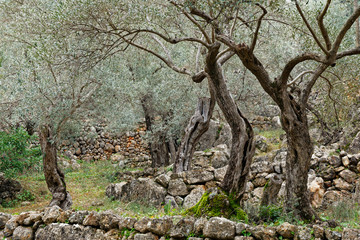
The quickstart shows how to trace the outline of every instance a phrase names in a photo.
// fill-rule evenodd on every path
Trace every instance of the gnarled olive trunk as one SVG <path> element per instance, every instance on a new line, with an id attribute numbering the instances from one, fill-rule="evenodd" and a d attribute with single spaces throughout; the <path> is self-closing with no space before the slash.
<path id="1" fill-rule="evenodd" d="M 195 150 L 195 147 L 202 135 L 208 130 L 213 111 L 215 104 L 215 100 L 212 93 L 212 98 L 199 98 L 197 108 L 194 114 L 190 119 L 188 126 L 185 130 L 185 134 L 178 150 L 177 155 L 175 162 L 174 167 L 175 172 L 177 173 L 190 170 L 192 157 Z"/>
<path id="2" fill-rule="evenodd" d="M 153 141 L 149 144 L 149 148 L 152 162 L 152 166 L 153 168 L 158 167 L 165 166 L 169 165 L 169 149 L 168 144 L 164 136 L 159 136 L 157 142 Z M 152 127 L 154 116 L 155 115 L 153 110 L 151 106 L 151 102 L 152 102 L 151 96 L 145 95 L 141 100 L 143 111 L 144 111 L 146 127 L 147 131 L 152 131 Z"/>
<path id="3" fill-rule="evenodd" d="M 210 51 L 206 60 L 206 71 L 209 76 L 210 87 L 214 89 L 217 103 L 222 111 L 226 120 L 230 126 L 232 135 L 232 143 L 228 168 L 222 184 L 222 188 L 229 193 L 234 195 L 237 200 L 240 200 L 245 192 L 252 159 L 255 151 L 255 147 L 253 143 L 253 138 L 254 136 L 252 128 L 248 120 L 243 116 L 227 88 L 220 63 L 215 59 L 219 50 L 220 45 L 214 44 L 214 46 Z"/>
<path id="4" fill-rule="evenodd" d="M 306 111 L 306 107 L 300 105 L 290 96 L 284 99 L 285 101 L 284 107 L 281 112 L 281 121 L 283 128 L 286 132 L 288 148 L 287 150 L 286 167 L 286 208 L 288 212 L 292 211 L 294 215 L 302 218 L 303 219 L 312 219 L 317 216 L 311 205 L 307 186 L 308 174 L 313 148 L 310 137 L 309 132 Z"/>
<path id="5" fill-rule="evenodd" d="M 49 206 L 54 206 L 56 205 L 65 210 L 69 209 L 72 204 L 72 200 L 70 194 L 66 190 L 66 186 L 65 182 L 64 175 L 59 168 L 57 162 L 57 148 L 52 135 L 52 131 L 50 126 L 40 126 L 39 132 L 41 148 L 43 155 L 43 165 L 45 178 L 48 188 L 52 195 L 52 199 Z"/>

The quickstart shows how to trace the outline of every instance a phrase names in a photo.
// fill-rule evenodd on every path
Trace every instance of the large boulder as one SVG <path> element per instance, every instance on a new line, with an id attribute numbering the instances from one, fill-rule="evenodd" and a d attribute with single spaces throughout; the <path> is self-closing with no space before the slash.
<path id="1" fill-rule="evenodd" d="M 212 172 L 201 170 L 191 170 L 193 171 L 188 171 L 186 172 L 184 181 L 188 184 L 194 184 L 205 183 L 214 179 L 214 175 Z"/>
<path id="2" fill-rule="evenodd" d="M 156 183 L 151 179 L 147 178 L 138 178 L 140 179 L 135 179 L 129 182 L 125 183 L 110 184 L 106 190 L 106 194 L 108 197 L 127 202 L 135 201 L 146 202 L 152 205 L 159 206 L 164 202 L 166 195 L 166 190 L 160 185 Z"/>
<path id="3" fill-rule="evenodd" d="M 180 178 L 176 178 L 178 179 L 171 179 L 169 183 L 168 192 L 170 194 L 173 196 L 185 196 L 189 193 L 188 192 L 186 185 L 182 179 Z"/>
<path id="4" fill-rule="evenodd" d="M 205 151 L 203 150 L 209 149 L 219 144 L 225 144 L 230 147 L 231 141 L 231 131 L 229 126 L 230 125 L 211 120 L 210 123 L 209 128 L 203 135 L 200 140 L 198 144 L 198 150 Z"/>

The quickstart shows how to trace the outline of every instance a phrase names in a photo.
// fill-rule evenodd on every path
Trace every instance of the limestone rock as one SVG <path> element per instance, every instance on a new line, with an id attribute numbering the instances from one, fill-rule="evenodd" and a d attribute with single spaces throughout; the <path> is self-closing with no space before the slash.
<path id="1" fill-rule="evenodd" d="M 184 182 L 181 178 L 176 178 L 178 179 L 171 179 L 169 183 L 168 192 L 170 194 L 173 196 L 186 196 L 188 194 L 188 190 L 185 183 Z"/>
<path id="2" fill-rule="evenodd" d="M 159 175 L 159 176 L 155 178 L 155 182 L 160 184 L 162 186 L 166 188 L 166 186 L 167 188 L 170 180 L 170 177 L 166 174 L 163 174 Z"/>
<path id="3" fill-rule="evenodd" d="M 17 228 L 19 224 L 18 225 L 17 219 L 18 221 L 18 216 L 12 216 L 9 221 L 5 224 L 4 232 L 4 236 L 7 237 L 11 236 L 16 228 Z"/>
<path id="4" fill-rule="evenodd" d="M 325 235 L 327 240 L 341 240 L 342 234 L 338 232 L 329 230 L 330 229 L 326 229 L 325 231 Z"/>
<path id="5" fill-rule="evenodd" d="M 321 204 L 325 207 L 327 207 L 339 201 L 341 201 L 342 197 L 341 193 L 339 191 L 335 191 L 331 190 L 330 191 L 326 191 L 323 198 L 323 204 Z"/>
<path id="6" fill-rule="evenodd" d="M 360 152 L 360 133 L 359 131 L 351 143 L 348 150 L 349 153 L 355 154 Z"/>
<path id="7" fill-rule="evenodd" d="M 214 176 L 216 181 L 221 181 L 219 182 L 223 181 L 224 177 L 225 177 L 228 166 L 224 166 L 226 167 L 219 168 L 214 170 Z"/>
<path id="8" fill-rule="evenodd" d="M 310 201 L 313 207 L 318 208 L 321 206 L 324 195 L 325 194 L 324 181 L 322 178 L 318 177 L 316 177 L 309 185 L 308 190 L 309 188 L 310 196 Z"/>
<path id="9" fill-rule="evenodd" d="M 254 137 L 256 138 L 254 140 L 255 144 L 255 147 L 261 151 L 262 152 L 266 152 L 268 149 L 267 139 L 264 136 L 258 135 Z"/>
<path id="10" fill-rule="evenodd" d="M 100 226 L 99 222 L 99 218 L 100 218 L 98 213 L 96 212 L 91 212 L 90 214 L 86 216 L 83 222 L 84 227 L 85 226 L 89 226 L 98 227 Z"/>
<path id="11" fill-rule="evenodd" d="M 342 162 L 342 158 L 341 160 L 340 157 L 335 155 L 330 156 L 328 157 L 328 161 L 333 167 L 337 167 L 341 166 Z"/>
<path id="12" fill-rule="evenodd" d="M 166 194 L 166 190 L 158 184 L 151 179 L 147 178 L 139 178 L 126 183 L 111 184 L 107 187 L 106 192 L 106 196 L 115 198 L 115 199 L 127 202 L 134 201 L 146 201 L 150 204 L 157 206 L 160 206 L 164 201 Z"/>
<path id="13" fill-rule="evenodd" d="M 173 224 L 172 221 L 172 219 L 168 218 L 163 218 L 161 219 L 152 219 L 148 222 L 147 229 L 151 232 L 157 235 L 162 236 L 167 234 L 171 228 Z"/>
<path id="14" fill-rule="evenodd" d="M 137 220 L 133 218 L 128 217 L 126 218 L 119 218 L 119 230 L 130 229 L 134 228 L 134 224 L 138 221 Z"/>
<path id="15" fill-rule="evenodd" d="M 212 217 L 205 225 L 203 231 L 204 236 L 210 238 L 225 240 L 228 239 L 233 239 L 235 235 L 235 223 L 225 218 L 217 217 Z"/>
<path id="16" fill-rule="evenodd" d="M 0 229 L 3 229 L 4 228 L 6 223 L 11 217 L 11 216 L 10 214 L 2 213 L 1 211 L 0 216 Z"/>
<path id="17" fill-rule="evenodd" d="M 105 240 L 104 232 L 102 230 L 89 227 L 85 227 L 81 225 L 76 224 L 72 225 L 63 223 L 53 223 L 48 225 L 44 228 L 38 228 L 35 234 L 35 239 L 40 240 L 59 239 L 66 239 L 87 240 Z"/>
<path id="18" fill-rule="evenodd" d="M 199 186 L 192 190 L 189 195 L 186 196 L 183 203 L 183 207 L 186 209 L 188 209 L 194 206 L 198 203 L 202 196 L 205 192 L 205 187 L 203 186 Z"/>
<path id="19" fill-rule="evenodd" d="M 357 177 L 357 174 L 349 170 L 343 170 L 339 175 L 347 182 L 350 184 L 353 184 L 355 181 Z"/>
<path id="20" fill-rule="evenodd" d="M 27 227 L 19 226 L 14 230 L 12 238 L 14 240 L 32 240 L 34 238 L 34 234 L 32 229 L 31 227 Z"/>
<path id="21" fill-rule="evenodd" d="M 110 230 L 111 229 L 117 228 L 119 224 L 120 218 L 120 217 L 114 214 L 110 211 L 105 211 L 100 214 L 99 220 L 100 228 L 106 231 Z"/>
<path id="22" fill-rule="evenodd" d="M 151 233 L 141 234 L 142 233 L 138 233 L 134 235 L 134 240 L 156 240 L 159 238 Z"/>
<path id="23" fill-rule="evenodd" d="M 76 211 L 71 214 L 69 218 L 69 222 L 73 224 L 82 224 L 85 218 L 89 213 L 88 211 Z"/>
<path id="24" fill-rule="evenodd" d="M 221 168 L 227 165 L 229 161 L 229 157 L 226 151 L 218 151 L 218 150 L 214 152 L 210 158 L 211 164 L 211 166 L 215 168 L 215 169 L 220 168 Z"/>
<path id="25" fill-rule="evenodd" d="M 60 215 L 60 214 L 63 210 L 58 206 L 52 206 L 54 207 L 49 207 L 45 209 L 44 214 L 42 217 L 42 219 L 45 224 L 49 224 L 57 221 L 57 219 Z"/>
<path id="26" fill-rule="evenodd" d="M 179 207 L 178 204 L 173 196 L 169 195 L 165 197 L 164 205 L 165 203 L 165 205 L 170 204 L 172 208 L 177 208 Z"/>
<path id="27" fill-rule="evenodd" d="M 188 184 L 194 184 L 205 183 L 214 179 L 214 176 L 212 172 L 201 170 L 191 170 L 193 171 L 188 171 L 186 172 L 184 181 Z"/>
<path id="28" fill-rule="evenodd" d="M 143 218 L 141 219 L 134 224 L 134 229 L 141 233 L 149 232 L 148 231 L 148 224 L 150 223 L 150 219 L 148 218 Z"/>
<path id="29" fill-rule="evenodd" d="M 343 231 L 342 236 L 342 240 L 356 240 L 360 239 L 360 230 L 358 229 L 353 229 L 345 228 Z"/>
<path id="30" fill-rule="evenodd" d="M 172 228 L 170 232 L 170 236 L 174 238 L 185 238 L 187 237 L 193 232 L 195 220 L 192 218 L 183 218 L 173 227 Z"/>
<path id="31" fill-rule="evenodd" d="M 313 238 L 312 234 L 311 233 L 311 229 L 303 226 L 299 226 L 298 229 L 297 234 L 296 232 L 295 240 L 312 240 Z"/>
<path id="32" fill-rule="evenodd" d="M 342 178 L 337 178 L 339 179 L 336 179 L 333 181 L 335 185 L 336 188 L 342 190 L 351 191 L 353 189 L 353 185 L 350 184 L 343 180 Z"/>
<path id="33" fill-rule="evenodd" d="M 289 238 L 289 239 L 293 238 L 295 234 L 297 231 L 297 226 L 293 225 L 289 223 L 286 222 L 277 227 L 277 232 L 282 236 L 285 238 Z"/>

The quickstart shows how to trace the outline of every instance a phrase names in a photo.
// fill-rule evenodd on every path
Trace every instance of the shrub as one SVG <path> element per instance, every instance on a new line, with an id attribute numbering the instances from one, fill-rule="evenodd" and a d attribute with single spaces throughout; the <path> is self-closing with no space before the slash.
<path id="1" fill-rule="evenodd" d="M 13 178 L 20 173 L 24 173 L 24 170 L 34 169 L 38 171 L 42 169 L 41 162 L 41 151 L 40 147 L 30 147 L 32 141 L 35 141 L 35 136 L 31 136 L 22 128 L 15 128 L 10 133 L 4 132 L 0 132 L 0 171 L 4 173 L 6 178 Z"/>

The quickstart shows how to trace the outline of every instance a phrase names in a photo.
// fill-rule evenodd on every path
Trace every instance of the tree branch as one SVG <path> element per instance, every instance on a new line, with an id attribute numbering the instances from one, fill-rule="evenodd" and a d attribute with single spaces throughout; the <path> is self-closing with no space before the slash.
<path id="1" fill-rule="evenodd" d="M 319 40 L 316 35 L 316 34 L 310 25 L 305 16 L 298 3 L 298 1 L 295 1 L 295 4 L 298 11 L 303 21 L 311 33 L 314 39 L 317 44 L 326 55 L 330 54 L 329 53 L 324 47 Z"/>
<path id="2" fill-rule="evenodd" d="M 312 88 L 313 87 L 317 80 L 328 67 L 330 65 L 323 63 L 325 64 L 320 64 L 314 72 L 312 77 L 311 79 L 306 85 L 302 92 L 300 98 L 300 100 L 305 106 L 310 95 Z"/>
<path id="3" fill-rule="evenodd" d="M 327 0 L 327 2 L 324 9 L 320 14 L 317 19 L 319 27 L 321 31 L 323 37 L 326 44 L 326 47 L 328 51 L 331 49 L 331 42 L 329 37 L 328 32 L 324 25 L 323 21 L 324 17 L 327 12 L 328 9 L 331 2 L 331 0 Z"/>
<path id="4" fill-rule="evenodd" d="M 295 83 L 298 79 L 303 77 L 305 74 L 314 73 L 314 71 L 308 70 L 309 71 L 305 71 L 301 73 L 296 77 L 289 83 L 287 85 L 288 87 Z"/>
<path id="5" fill-rule="evenodd" d="M 256 29 L 254 35 L 251 46 L 250 45 L 250 50 L 251 54 L 253 52 L 256 45 L 257 40 L 259 32 L 261 25 L 262 20 L 267 13 L 267 10 L 261 5 L 257 3 L 255 4 L 258 6 L 262 9 L 263 13 L 258 20 Z"/>
<path id="6" fill-rule="evenodd" d="M 350 50 L 344 51 L 336 55 L 336 58 L 337 60 L 347 56 L 350 56 L 360 54 L 360 47 L 355 48 Z"/>

